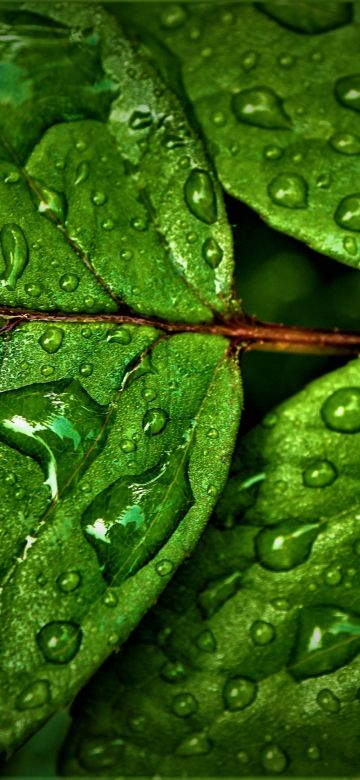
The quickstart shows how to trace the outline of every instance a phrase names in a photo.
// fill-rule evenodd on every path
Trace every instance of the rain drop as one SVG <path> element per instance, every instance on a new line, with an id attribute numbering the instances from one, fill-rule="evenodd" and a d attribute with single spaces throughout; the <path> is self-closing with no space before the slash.
<path id="1" fill-rule="evenodd" d="M 215 239 L 209 238 L 205 240 L 202 249 L 202 255 L 206 263 L 213 269 L 217 268 L 221 261 L 223 256 L 223 251 Z"/>
<path id="2" fill-rule="evenodd" d="M 234 94 L 231 101 L 231 106 L 236 119 L 240 122 L 264 128 L 273 129 L 290 129 L 290 121 L 284 110 L 282 101 L 279 97 L 272 89 L 265 87 L 257 87 L 243 90 Z"/>
<path id="3" fill-rule="evenodd" d="M 342 154 L 347 155 L 356 155 L 360 154 L 360 137 L 356 135 L 348 133 L 338 133 L 331 137 L 329 142 L 334 150 Z"/>
<path id="4" fill-rule="evenodd" d="M 196 712 L 198 708 L 198 704 L 194 696 L 190 693 L 182 693 L 174 697 L 172 707 L 174 714 L 180 717 L 188 717 Z"/>
<path id="5" fill-rule="evenodd" d="M 304 470 L 303 475 L 303 483 L 306 487 L 317 488 L 327 487 L 335 481 L 338 475 L 336 467 L 328 460 L 319 460 Z"/>
<path id="6" fill-rule="evenodd" d="M 57 579 L 57 584 L 60 590 L 65 593 L 71 592 L 77 589 L 81 582 L 81 577 L 80 573 L 76 570 L 70 570 L 62 573 Z"/>
<path id="7" fill-rule="evenodd" d="M 319 760 L 321 756 L 321 754 L 320 750 L 317 745 L 313 745 L 309 746 L 306 752 L 307 756 L 310 760 Z"/>
<path id="8" fill-rule="evenodd" d="M 205 734 L 199 733 L 201 734 L 194 734 L 187 737 L 176 749 L 176 753 L 181 756 L 195 756 L 204 755 L 210 752 L 212 745 L 208 738 Z"/>
<path id="9" fill-rule="evenodd" d="M 15 705 L 17 710 L 24 711 L 33 709 L 44 706 L 48 703 L 50 696 L 49 684 L 44 680 L 37 680 L 25 688 L 19 695 L 16 700 L 16 704 Z"/>
<path id="10" fill-rule="evenodd" d="M 248 71 L 252 69 L 257 65 L 259 58 L 257 51 L 249 50 L 242 55 L 241 60 L 241 64 L 244 70 Z"/>
<path id="11" fill-rule="evenodd" d="M 100 206 L 104 205 L 107 201 L 107 197 L 105 193 L 101 191 L 97 191 L 93 193 L 92 197 L 92 201 L 95 205 Z"/>
<path id="12" fill-rule="evenodd" d="M 28 261 L 28 245 L 24 234 L 21 228 L 16 223 L 6 223 L 1 229 L 0 236 L 0 240 L 5 266 L 5 270 L 1 280 L 2 286 L 14 291 L 17 282 L 23 273 Z"/>
<path id="13" fill-rule="evenodd" d="M 48 327 L 41 336 L 38 341 L 40 345 L 47 353 L 52 354 L 58 351 L 62 344 L 64 336 L 64 332 L 60 328 L 54 327 Z"/>
<path id="14" fill-rule="evenodd" d="M 52 221 L 58 222 L 62 224 L 65 222 L 66 210 L 66 204 L 65 197 L 63 194 L 53 190 L 39 180 L 33 180 L 32 194 L 39 212 Z"/>
<path id="15" fill-rule="evenodd" d="M 156 564 L 155 568 L 158 575 L 162 577 L 167 576 L 168 576 L 172 573 L 174 568 L 173 563 L 169 560 L 163 559 Z"/>
<path id="16" fill-rule="evenodd" d="M 40 296 L 41 292 L 42 291 L 40 286 L 34 283 L 30 283 L 30 284 L 25 285 L 25 292 L 32 297 L 36 298 Z"/>
<path id="17" fill-rule="evenodd" d="M 311 551 L 311 547 L 319 532 L 317 524 L 311 523 L 301 524 L 293 519 L 282 523 L 273 528 L 265 528 L 260 531 L 255 540 L 256 548 L 260 563 L 264 567 L 274 571 L 287 571 L 303 563 L 308 557 Z"/>
<path id="18" fill-rule="evenodd" d="M 216 199 L 212 181 L 208 172 L 200 169 L 193 169 L 187 179 L 184 188 L 184 195 L 186 203 L 189 209 L 194 216 L 201 221 L 207 224 L 211 224 L 215 222 L 217 217 L 217 212 Z"/>
<path id="19" fill-rule="evenodd" d="M 171 30 L 176 29 L 180 27 L 184 24 L 187 15 L 185 10 L 182 6 L 175 4 L 169 3 L 160 16 L 160 22 L 161 26 L 165 29 Z"/>
<path id="20" fill-rule="evenodd" d="M 86 378 L 87 377 L 91 376 L 93 372 L 93 364 L 89 363 L 84 363 L 80 365 L 79 371 L 80 375 Z"/>
<path id="21" fill-rule="evenodd" d="M 183 681 L 186 676 L 185 668 L 181 662 L 167 662 L 164 666 L 161 671 L 161 675 L 167 682 L 172 683 L 177 683 Z"/>
<path id="22" fill-rule="evenodd" d="M 205 652 L 214 652 L 217 646 L 216 641 L 214 635 L 210 629 L 206 629 L 200 634 L 198 636 L 196 640 L 196 646 L 201 650 Z"/>
<path id="23" fill-rule="evenodd" d="M 342 199 L 339 204 L 335 213 L 335 219 L 339 226 L 349 230 L 360 231 L 360 193 L 355 193 Z"/>
<path id="24" fill-rule="evenodd" d="M 84 161 L 80 162 L 77 168 L 75 181 L 75 185 L 77 185 L 82 183 L 87 180 L 87 179 L 89 175 L 89 165 L 87 161 Z"/>
<path id="25" fill-rule="evenodd" d="M 37 634 L 37 643 L 46 661 L 55 664 L 65 664 L 71 661 L 78 652 L 81 644 L 82 636 L 82 632 L 79 626 L 75 623 L 68 621 L 54 621 L 45 625 Z"/>
<path id="26" fill-rule="evenodd" d="M 160 434 L 166 426 L 169 419 L 167 412 L 160 408 L 155 408 L 147 411 L 143 418 L 143 430 L 147 436 L 151 436 Z"/>
<path id="27" fill-rule="evenodd" d="M 130 128 L 134 130 L 141 130 L 150 127 L 153 121 L 153 117 L 151 112 L 148 106 L 141 106 L 132 113 L 129 122 Z"/>
<path id="28" fill-rule="evenodd" d="M 234 677 L 226 682 L 224 688 L 223 693 L 224 701 L 226 709 L 233 711 L 245 709 L 247 707 L 254 701 L 257 691 L 257 687 L 255 683 L 247 678 L 241 677 Z"/>
<path id="29" fill-rule="evenodd" d="M 113 590 L 108 589 L 105 593 L 102 600 L 104 605 L 109 608 L 113 608 L 117 606 L 118 602 L 118 598 L 116 594 Z"/>
<path id="30" fill-rule="evenodd" d="M 344 106 L 353 110 L 360 111 L 360 74 L 355 74 L 338 79 L 335 86 L 335 94 L 340 103 Z"/>
<path id="31" fill-rule="evenodd" d="M 280 774 L 284 772 L 288 765 L 288 759 L 286 753 L 277 745 L 271 744 L 263 748 L 261 752 L 261 762 L 264 770 L 272 774 Z"/>
<path id="32" fill-rule="evenodd" d="M 329 429 L 342 433 L 355 433 L 360 431 L 360 388 L 354 387 L 345 387 L 339 389 L 332 393 L 324 403 L 321 409 L 321 416 L 324 422 Z"/>
<path id="33" fill-rule="evenodd" d="M 109 330 L 107 334 L 107 342 L 112 343 L 124 345 L 128 345 L 132 340 L 132 336 L 130 330 L 125 327 L 119 326 L 121 327 L 116 327 Z"/>
<path id="34" fill-rule="evenodd" d="M 268 187 L 269 194 L 273 201 L 278 205 L 289 208 L 305 208 L 307 205 L 307 192 L 308 188 L 305 180 L 300 174 L 278 174 L 270 183 Z"/>
<path id="35" fill-rule="evenodd" d="M 330 689 L 322 689 L 318 694 L 316 698 L 317 703 L 322 710 L 328 714 L 335 714 L 339 712 L 340 708 L 340 702 L 338 698 L 334 695 Z"/>
<path id="36" fill-rule="evenodd" d="M 339 567 L 334 566 L 326 569 L 323 576 L 325 583 L 331 586 L 336 586 L 340 584 L 342 580 L 342 573 Z"/>
<path id="37" fill-rule="evenodd" d="M 131 439 L 122 439 L 119 444 L 120 448 L 123 452 L 127 454 L 131 453 L 135 451 L 137 447 L 135 442 Z"/>
<path id="38" fill-rule="evenodd" d="M 264 148 L 263 153 L 266 160 L 270 160 L 271 161 L 280 159 L 283 155 L 283 151 L 281 147 L 274 145 L 270 145 L 265 147 Z"/>
<path id="39" fill-rule="evenodd" d="M 74 292 L 77 288 L 79 284 L 79 278 L 76 274 L 70 273 L 65 273 L 60 279 L 59 285 L 61 289 L 67 292 Z"/>
<path id="40" fill-rule="evenodd" d="M 275 629 L 273 625 L 267 622 L 263 621 L 255 621 L 252 625 L 250 631 L 250 635 L 252 640 L 254 644 L 259 646 L 266 645 L 274 641 L 276 634 Z"/>

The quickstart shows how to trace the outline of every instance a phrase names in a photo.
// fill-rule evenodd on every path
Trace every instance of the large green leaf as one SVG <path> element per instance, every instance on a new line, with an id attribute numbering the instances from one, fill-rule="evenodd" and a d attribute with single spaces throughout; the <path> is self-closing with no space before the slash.
<path id="1" fill-rule="evenodd" d="M 317 250 L 349 265 L 359 266 L 360 197 L 358 180 L 360 147 L 359 122 L 360 99 L 359 22 L 351 24 L 352 6 L 348 3 L 328 3 L 305 0 L 300 3 L 238 3 L 219 9 L 211 3 L 163 7 L 163 4 L 117 4 L 117 13 L 131 26 L 135 24 L 151 48 L 149 32 L 170 49 L 181 66 L 183 83 L 225 189 L 251 206 L 272 226 L 304 241 Z M 162 63 L 162 70 L 170 75 L 165 56 L 161 58 L 158 46 L 155 53 Z"/>
<path id="2" fill-rule="evenodd" d="M 9 752 L 57 709 L 70 701 L 112 649 L 123 642 L 196 543 L 225 482 L 238 425 L 242 393 L 236 359 L 226 339 L 204 332 L 171 334 L 162 321 L 192 323 L 211 322 L 215 316 L 229 317 L 232 307 L 232 246 L 220 189 L 198 137 L 192 131 L 176 98 L 166 88 L 142 52 L 133 47 L 101 8 L 32 2 L 1 7 L 0 122 L 0 306 L 4 315 L 20 313 L 25 322 L 2 331 L 0 389 L 2 643 L 0 650 L 0 747 Z M 119 326 L 105 318 L 126 313 L 128 322 Z"/>
<path id="3" fill-rule="evenodd" d="M 220 776 L 359 777 L 360 765 L 358 729 L 360 636 L 359 555 L 360 361 L 356 361 L 318 380 L 278 408 L 240 442 L 238 473 L 229 480 L 212 524 L 207 529 L 191 561 L 182 568 L 161 599 L 120 654 L 113 658 L 86 688 L 73 710 L 74 723 L 63 752 L 62 770 L 65 775 L 208 777 Z"/>

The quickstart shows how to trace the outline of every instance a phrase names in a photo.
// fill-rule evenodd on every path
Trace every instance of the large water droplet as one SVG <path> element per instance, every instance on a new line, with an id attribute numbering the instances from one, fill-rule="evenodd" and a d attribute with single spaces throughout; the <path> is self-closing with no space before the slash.
<path id="1" fill-rule="evenodd" d="M 340 708 L 340 702 L 338 698 L 333 693 L 330 689 L 323 689 L 317 694 L 316 700 L 319 706 L 322 710 L 328 714 L 335 714 L 339 712 Z"/>
<path id="2" fill-rule="evenodd" d="M 321 409 L 321 416 L 327 427 L 335 431 L 343 433 L 355 433 L 360 431 L 360 388 L 354 387 L 343 387 L 333 392 L 324 403 Z"/>
<path id="3" fill-rule="evenodd" d="M 143 418 L 143 430 L 147 436 L 151 436 L 160 434 L 166 426 L 169 419 L 168 413 L 164 410 L 160 408 L 155 408 L 153 409 L 149 409 L 145 414 Z"/>
<path id="4" fill-rule="evenodd" d="M 62 592 L 67 593 L 71 592 L 78 588 L 81 582 L 81 577 L 80 573 L 76 570 L 71 570 L 61 573 L 57 580 L 57 584 L 59 588 Z"/>
<path id="5" fill-rule="evenodd" d="M 46 329 L 39 339 L 39 344 L 47 353 L 52 354 L 58 351 L 61 347 L 64 336 L 64 331 L 57 327 L 53 326 Z"/>
<path id="6" fill-rule="evenodd" d="M 250 635 L 252 640 L 255 645 L 266 645 L 274 641 L 276 634 L 274 626 L 272 624 L 265 621 L 258 620 L 253 623 L 250 629 Z"/>
<path id="7" fill-rule="evenodd" d="M 79 278 L 76 274 L 70 273 L 65 273 L 60 279 L 59 285 L 61 289 L 67 292 L 72 292 L 76 290 L 79 284 Z"/>
<path id="8" fill-rule="evenodd" d="M 108 343 L 114 343 L 119 344 L 126 345 L 130 343 L 132 339 L 132 335 L 129 329 L 125 327 L 121 326 L 112 328 L 108 331 L 107 338 Z"/>
<path id="9" fill-rule="evenodd" d="M 300 174 L 288 174 L 284 173 L 277 176 L 271 181 L 268 187 L 269 194 L 275 204 L 288 208 L 305 208 L 307 205 L 307 192 L 308 188 L 305 180 Z"/>
<path id="10" fill-rule="evenodd" d="M 271 744 L 264 747 L 261 752 L 261 762 L 264 769 L 271 774 L 280 774 L 284 772 L 288 765 L 288 759 L 286 753 L 277 745 Z"/>
<path id="11" fill-rule="evenodd" d="M 330 138 L 330 143 L 333 149 L 338 152 L 342 154 L 349 155 L 356 155 L 360 154 L 360 137 L 356 135 L 348 133 L 338 133 Z"/>
<path id="12" fill-rule="evenodd" d="M 205 755 L 209 753 L 212 747 L 212 745 L 209 739 L 206 735 L 207 734 L 199 733 L 188 736 L 176 749 L 176 753 L 181 756 L 196 756 Z"/>
<path id="13" fill-rule="evenodd" d="M 36 204 L 39 212 L 51 220 L 64 224 L 66 215 L 66 202 L 64 194 L 53 190 L 39 180 L 33 180 L 32 183 L 31 193 Z"/>
<path id="14" fill-rule="evenodd" d="M 355 74 L 338 79 L 335 86 L 335 94 L 340 103 L 346 107 L 350 108 L 357 111 L 360 111 L 360 73 Z"/>
<path id="15" fill-rule="evenodd" d="M 236 119 L 240 122 L 264 128 L 275 129 L 286 129 L 290 128 L 290 121 L 284 110 L 282 100 L 271 88 L 259 86 L 254 88 L 246 89 L 233 95 L 231 102 L 231 106 Z"/>
<path id="16" fill-rule="evenodd" d="M 223 693 L 225 705 L 226 708 L 233 711 L 245 709 L 248 706 L 254 701 L 257 691 L 257 687 L 255 683 L 247 678 L 241 677 L 234 677 L 226 682 L 224 688 Z"/>
<path id="17" fill-rule="evenodd" d="M 191 693 L 185 692 L 178 695 L 174 697 L 172 704 L 172 709 L 175 715 L 179 717 L 188 717 L 196 712 L 198 708 L 198 704 L 196 699 Z"/>
<path id="18" fill-rule="evenodd" d="M 82 632 L 79 625 L 70 621 L 53 621 L 44 626 L 37 634 L 37 643 L 46 661 L 55 664 L 67 664 L 75 657 L 79 650 L 82 638 Z"/>
<path id="19" fill-rule="evenodd" d="M 215 239 L 209 237 L 204 243 L 202 249 L 202 255 L 206 263 L 212 268 L 217 268 L 221 261 L 223 256 L 223 251 Z"/>
<path id="20" fill-rule="evenodd" d="M 11 290 L 15 289 L 17 281 L 21 276 L 28 262 L 28 245 L 24 234 L 21 228 L 16 223 L 7 223 L 1 228 L 0 239 L 5 267 L 4 273 L 1 278 L 2 286 Z"/>
<path id="21" fill-rule="evenodd" d="M 335 219 L 339 226 L 354 231 L 360 231 L 360 193 L 354 193 L 342 199 L 339 204 L 335 213 Z"/>
<path id="22" fill-rule="evenodd" d="M 16 709 L 23 711 L 44 706 L 49 701 L 50 693 L 48 682 L 44 680 L 37 680 L 25 688 L 19 695 L 16 700 Z"/>
<path id="23" fill-rule="evenodd" d="M 312 544 L 319 532 L 319 527 L 315 524 L 299 524 L 299 522 L 293 520 L 289 520 L 278 525 L 274 528 L 266 528 L 260 531 L 256 539 L 256 547 L 258 556 L 261 563 L 264 567 L 276 571 L 285 571 L 301 564 L 307 559 L 311 551 Z"/>
<path id="24" fill-rule="evenodd" d="M 199 169 L 193 169 L 187 179 L 184 188 L 184 195 L 187 206 L 193 215 L 198 219 L 207 224 L 215 223 L 217 216 L 216 196 L 211 178 L 207 171 Z"/>
<path id="25" fill-rule="evenodd" d="M 333 463 L 325 459 L 317 461 L 303 471 L 303 482 L 306 487 L 317 488 L 325 487 L 331 485 L 336 479 L 338 475 L 337 470 Z"/>
<path id="26" fill-rule="evenodd" d="M 350 662 L 360 649 L 360 620 L 358 616 L 344 613 L 335 607 L 325 606 L 316 606 L 299 609 L 298 631 L 294 646 L 293 657 L 289 670 L 296 679 L 303 679 L 331 672 Z"/>

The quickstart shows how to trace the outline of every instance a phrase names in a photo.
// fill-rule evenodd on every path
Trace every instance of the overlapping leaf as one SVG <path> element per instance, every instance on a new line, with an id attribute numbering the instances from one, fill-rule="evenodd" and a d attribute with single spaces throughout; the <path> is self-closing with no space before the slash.
<path id="1" fill-rule="evenodd" d="M 109 662 L 85 690 L 74 709 L 74 725 L 63 751 L 62 770 L 66 776 L 80 775 L 192 777 L 219 776 L 358 777 L 360 765 L 358 734 L 360 622 L 359 583 L 359 551 L 360 363 L 356 361 L 316 381 L 271 413 L 241 441 L 239 472 L 229 480 L 212 524 L 208 527 L 191 561 L 182 568 L 157 605 L 118 656 Z"/>

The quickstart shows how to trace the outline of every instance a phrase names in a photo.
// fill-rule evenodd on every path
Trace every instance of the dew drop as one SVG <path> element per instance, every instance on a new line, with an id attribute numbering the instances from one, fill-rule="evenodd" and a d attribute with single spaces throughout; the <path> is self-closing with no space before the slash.
<path id="1" fill-rule="evenodd" d="M 307 756 L 310 760 L 319 760 L 321 756 L 320 748 L 316 745 L 312 745 L 310 746 L 309 746 L 306 752 Z"/>
<path id="2" fill-rule="evenodd" d="M 268 187 L 268 192 L 274 203 L 281 206 L 289 208 L 305 208 L 307 205 L 307 194 L 308 188 L 305 180 L 300 174 L 278 174 L 270 183 Z"/>
<path id="3" fill-rule="evenodd" d="M 201 733 L 188 736 L 176 749 L 176 753 L 181 756 L 196 756 L 208 754 L 210 751 L 212 746 L 210 741 L 206 735 Z"/>
<path id="4" fill-rule="evenodd" d="M 160 434 L 166 426 L 169 419 L 167 412 L 160 408 L 155 408 L 147 411 L 143 418 L 143 430 L 147 436 L 151 436 Z"/>
<path id="5" fill-rule="evenodd" d="M 36 638 L 39 647 L 46 661 L 55 664 L 65 664 L 71 661 L 78 652 L 81 644 L 82 636 L 82 632 L 78 624 L 68 621 L 54 621 L 45 625 L 38 633 Z"/>
<path id="6" fill-rule="evenodd" d="M 95 191 L 92 196 L 92 201 L 96 206 L 100 206 L 104 205 L 107 201 L 107 197 L 105 193 L 101 191 Z"/>
<path id="7" fill-rule="evenodd" d="M 334 150 L 342 154 L 347 155 L 356 155 L 360 154 L 360 137 L 356 135 L 348 133 L 338 133 L 331 137 L 329 142 Z"/>
<path id="8" fill-rule="evenodd" d="M 122 439 L 119 444 L 120 448 L 123 452 L 127 454 L 131 453 L 135 451 L 137 447 L 135 442 L 131 439 Z"/>
<path id="9" fill-rule="evenodd" d="M 331 586 L 336 586 L 340 584 L 342 580 L 342 573 L 340 568 L 336 566 L 331 566 L 326 569 L 323 576 L 325 583 Z"/>
<path id="10" fill-rule="evenodd" d="M 276 634 L 275 629 L 273 625 L 267 622 L 263 621 L 255 621 L 252 625 L 250 629 L 250 635 L 252 640 L 254 644 L 259 646 L 266 645 L 274 641 Z"/>
<path id="11" fill-rule="evenodd" d="M 198 598 L 198 603 L 206 618 L 210 617 L 230 598 L 236 593 L 241 584 L 242 576 L 239 572 L 233 572 L 232 574 L 218 579 L 210 583 L 200 594 Z"/>
<path id="12" fill-rule="evenodd" d="M 350 236 L 345 236 L 343 240 L 343 246 L 345 251 L 352 256 L 356 255 L 358 251 L 358 246 L 357 241 L 354 237 Z"/>
<path id="13" fill-rule="evenodd" d="M 276 160 L 280 159 L 283 155 L 283 151 L 281 147 L 274 145 L 271 145 L 264 147 L 263 153 L 266 160 Z"/>
<path id="14" fill-rule="evenodd" d="M 114 343 L 118 344 L 127 345 L 131 342 L 132 336 L 130 330 L 125 327 L 120 326 L 120 327 L 111 328 L 107 334 L 107 341 L 110 343 Z"/>
<path id="15" fill-rule="evenodd" d="M 156 392 L 153 388 L 145 388 L 142 394 L 145 401 L 150 402 L 155 399 L 157 395 Z"/>
<path id="16" fill-rule="evenodd" d="M 332 393 L 324 403 L 321 409 L 321 416 L 324 422 L 329 429 L 342 433 L 355 433 L 360 431 L 360 388 L 354 387 L 345 387 L 339 389 Z"/>
<path id="17" fill-rule="evenodd" d="M 258 64 L 259 56 L 257 52 L 253 50 L 249 50 L 244 53 L 241 58 L 241 64 L 244 70 L 248 71 L 252 69 Z"/>
<path id="18" fill-rule="evenodd" d="M 289 670 L 295 679 L 299 680 L 331 672 L 350 662 L 360 649 L 360 620 L 358 616 L 344 613 L 337 608 L 326 605 L 302 608 L 298 612 L 298 633 Z"/>
<path id="19" fill-rule="evenodd" d="M 132 113 L 129 122 L 130 128 L 134 130 L 141 130 L 150 127 L 153 121 L 153 117 L 151 111 L 148 106 L 141 106 Z"/>
<path id="20" fill-rule="evenodd" d="M 118 602 L 118 598 L 116 594 L 113 590 L 108 589 L 105 593 L 102 599 L 104 605 L 109 608 L 114 608 L 117 606 Z"/>
<path id="21" fill-rule="evenodd" d="M 282 101 L 279 97 L 272 89 L 265 87 L 257 87 L 244 90 L 233 95 L 231 102 L 231 106 L 236 119 L 240 122 L 264 128 L 273 129 L 288 129 L 290 126 L 290 121 L 284 110 Z"/>
<path id="22" fill-rule="evenodd" d="M 6 223 L 1 229 L 0 236 L 0 240 L 5 266 L 4 274 L 1 278 L 2 287 L 6 287 L 10 290 L 15 290 L 16 284 L 18 280 L 21 276 L 28 262 L 28 245 L 23 231 L 16 223 Z"/>
<path id="23" fill-rule="evenodd" d="M 181 662 L 167 662 L 163 667 L 161 671 L 161 675 L 167 682 L 176 684 L 177 683 L 183 681 L 186 676 L 185 668 Z"/>
<path id="24" fill-rule="evenodd" d="M 257 687 L 255 683 L 247 678 L 241 677 L 233 677 L 224 684 L 223 696 L 226 709 L 233 711 L 245 709 L 247 707 L 254 701 L 257 691 Z"/>
<path id="25" fill-rule="evenodd" d="M 219 435 L 218 430 L 215 428 L 210 428 L 209 430 L 208 428 L 207 434 L 206 434 L 208 438 L 213 439 L 217 439 Z"/>
<path id="26" fill-rule="evenodd" d="M 80 765 L 86 770 L 92 771 L 108 769 L 117 765 L 122 758 L 124 746 L 124 741 L 120 738 L 109 739 L 109 737 L 104 735 L 89 736 L 82 740 L 78 749 L 77 755 Z"/>
<path id="27" fill-rule="evenodd" d="M 280 66 L 287 69 L 292 67 L 294 65 L 295 61 L 294 57 L 292 55 L 288 54 L 283 54 L 278 57 L 278 62 Z"/>
<path id="28" fill-rule="evenodd" d="M 263 748 L 261 752 L 261 762 L 264 770 L 272 774 L 280 774 L 284 772 L 288 765 L 288 759 L 286 754 L 278 745 L 272 744 Z"/>
<path id="29" fill-rule="evenodd" d="M 226 116 L 225 115 L 222 111 L 215 111 L 211 118 L 214 125 L 221 127 L 225 125 L 227 120 Z"/>
<path id="30" fill-rule="evenodd" d="M 133 254 L 131 250 L 122 249 L 120 253 L 120 256 L 123 260 L 128 261 L 132 258 Z"/>
<path id="31" fill-rule="evenodd" d="M 303 563 L 308 557 L 311 551 L 311 547 L 319 532 L 317 524 L 309 523 L 299 524 L 299 522 L 294 520 L 290 520 L 282 523 L 273 528 L 263 528 L 255 539 L 256 548 L 259 560 L 262 566 L 274 571 L 287 571 Z"/>
<path id="32" fill-rule="evenodd" d="M 319 460 L 307 468 L 303 473 L 303 483 L 306 487 L 317 488 L 325 487 L 331 485 L 336 479 L 338 475 L 336 467 L 329 460 Z"/>
<path id="33" fill-rule="evenodd" d="M 93 372 L 93 364 L 89 363 L 84 363 L 80 365 L 79 371 L 80 375 L 86 378 L 91 376 Z"/>
<path id="34" fill-rule="evenodd" d="M 335 219 L 339 226 L 351 230 L 360 231 L 360 193 L 355 193 L 342 199 L 339 204 L 335 213 Z"/>
<path id="35" fill-rule="evenodd" d="M 158 575 L 162 577 L 165 576 L 169 576 L 173 571 L 174 567 L 172 561 L 165 559 L 163 559 L 156 564 L 155 568 Z"/>
<path id="36" fill-rule="evenodd" d="M 60 328 L 54 327 L 48 327 L 41 336 L 38 341 L 40 345 L 47 353 L 52 354 L 57 352 L 61 346 L 63 341 L 64 336 L 64 332 Z"/>
<path id="37" fill-rule="evenodd" d="M 198 708 L 198 703 L 194 696 L 190 693 L 185 692 L 178 695 L 174 697 L 172 704 L 172 709 L 175 715 L 179 717 L 188 717 L 196 712 Z"/>
<path id="38" fill-rule="evenodd" d="M 65 222 L 66 210 L 66 202 L 64 194 L 53 190 L 39 180 L 33 180 L 33 187 L 31 191 L 39 212 L 52 221 L 58 222 L 62 224 Z"/>
<path id="39" fill-rule="evenodd" d="M 176 29 L 180 27 L 184 24 L 187 15 L 185 9 L 181 5 L 169 3 L 160 16 L 160 23 L 163 28 L 171 30 Z"/>
<path id="40" fill-rule="evenodd" d="M 210 629 L 205 629 L 196 639 L 196 646 L 201 650 L 205 652 L 214 652 L 217 646 L 216 641 L 214 635 Z"/>
<path id="41" fill-rule="evenodd" d="M 21 177 L 20 178 L 20 173 L 17 171 L 12 171 L 5 177 L 4 182 L 7 184 L 14 184 L 19 182 Z"/>
<path id="42" fill-rule="evenodd" d="M 81 152 L 86 150 L 87 146 L 87 143 L 82 139 L 81 139 L 75 143 L 75 147 L 77 151 Z"/>
<path id="43" fill-rule="evenodd" d="M 111 231 L 114 227 L 115 223 L 114 222 L 111 218 L 108 218 L 104 220 L 101 225 L 102 228 L 107 231 Z"/>
<path id="44" fill-rule="evenodd" d="M 37 298 L 40 296 L 41 292 L 42 291 L 40 286 L 34 283 L 30 283 L 30 284 L 25 285 L 25 292 L 32 297 Z"/>
<path id="45" fill-rule="evenodd" d="M 59 588 L 62 592 L 67 593 L 74 591 L 78 588 L 81 582 L 81 577 L 80 573 L 76 570 L 70 570 L 62 573 L 57 579 L 57 584 Z"/>
<path id="46" fill-rule="evenodd" d="M 344 106 L 360 112 L 360 74 L 358 73 L 338 79 L 335 86 L 335 94 L 340 103 Z"/>
<path id="47" fill-rule="evenodd" d="M 340 702 L 338 698 L 334 695 L 330 689 L 322 689 L 318 694 L 316 698 L 317 703 L 322 710 L 328 714 L 335 714 L 339 712 L 340 708 Z"/>
<path id="48" fill-rule="evenodd" d="M 55 370 L 53 366 L 49 365 L 43 365 L 41 368 L 41 373 L 44 377 L 48 377 L 52 376 Z"/>
<path id="49" fill-rule="evenodd" d="M 193 169 L 189 175 L 184 186 L 184 193 L 185 201 L 189 209 L 194 216 L 201 221 L 207 224 L 211 224 L 215 222 L 217 217 L 217 212 L 216 199 L 212 181 L 208 172 L 200 169 Z"/>
<path id="50" fill-rule="evenodd" d="M 67 292 L 74 292 L 77 288 L 79 284 L 79 278 L 76 274 L 70 273 L 65 273 L 60 279 L 59 285 L 61 289 Z"/>
<path id="51" fill-rule="evenodd" d="M 136 230 L 140 232 L 142 232 L 146 231 L 148 227 L 148 223 L 146 219 L 142 217 L 138 216 L 140 217 L 134 217 L 131 221 L 131 226 Z"/>
<path id="52" fill-rule="evenodd" d="M 41 707 L 48 703 L 50 696 L 49 684 L 44 680 L 37 680 L 26 687 L 19 695 L 16 700 L 16 704 L 15 705 L 17 710 L 24 711 Z"/>
<path id="53" fill-rule="evenodd" d="M 77 168 L 75 181 L 75 185 L 77 185 L 82 183 L 87 180 L 87 179 L 89 175 L 89 164 L 87 161 L 84 161 L 80 162 Z"/>
<path id="54" fill-rule="evenodd" d="M 215 239 L 209 238 L 205 240 L 202 249 L 202 255 L 206 263 L 213 269 L 217 268 L 221 261 L 223 256 L 223 251 Z"/>
<path id="55" fill-rule="evenodd" d="M 242 750 L 240 750 L 237 754 L 237 758 L 240 763 L 245 764 L 249 762 L 249 755 L 246 751 Z"/>

